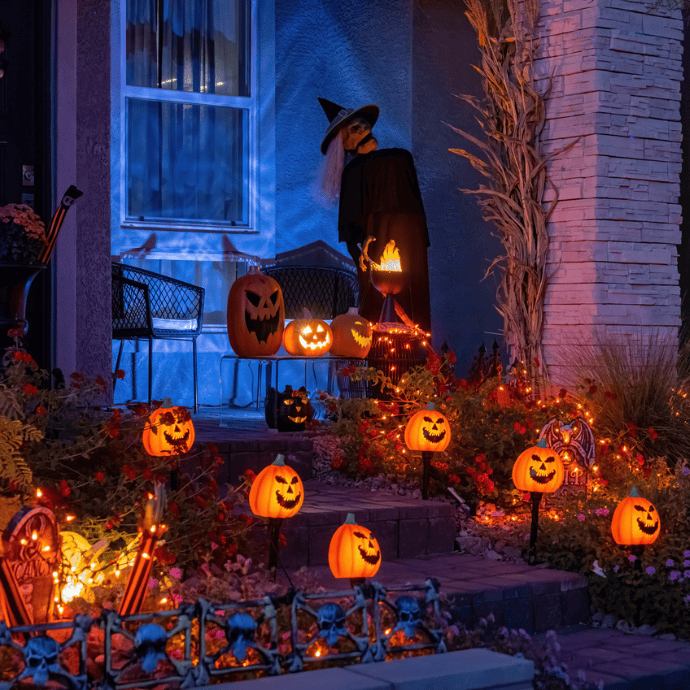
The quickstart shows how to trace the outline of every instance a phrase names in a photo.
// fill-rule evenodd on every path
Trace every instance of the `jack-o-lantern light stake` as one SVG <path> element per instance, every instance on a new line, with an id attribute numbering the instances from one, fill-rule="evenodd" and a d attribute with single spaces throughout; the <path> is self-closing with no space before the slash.
<path id="1" fill-rule="evenodd" d="M 148 588 L 155 550 L 158 541 L 167 529 L 167 525 L 161 524 L 161 519 L 166 506 L 166 498 L 163 484 L 156 482 L 153 494 L 149 493 L 144 518 L 140 527 L 140 543 L 125 588 L 118 612 L 118 616 L 126 616 L 141 612 Z"/>
<path id="2" fill-rule="evenodd" d="M 543 493 L 551 493 L 560 488 L 564 479 L 564 470 L 563 463 L 557 452 L 547 446 L 546 439 L 542 438 L 535 446 L 529 448 L 519 455 L 512 469 L 512 478 L 515 485 L 519 490 L 531 493 L 532 505 L 529 558 L 527 562 L 531 565 L 536 565 L 536 542 L 537 538 L 539 506 Z"/>
<path id="3" fill-rule="evenodd" d="M 429 496 L 430 470 L 434 452 L 447 450 L 451 437 L 450 427 L 447 419 L 443 414 L 435 410 L 434 404 L 430 402 L 424 410 L 419 411 L 412 416 L 405 429 L 404 437 L 406 445 L 410 450 L 422 452 L 423 470 L 422 494 L 425 501 Z"/>
<path id="4" fill-rule="evenodd" d="M 354 513 L 348 513 L 345 522 L 336 531 L 330 541 L 328 559 L 331 572 L 335 578 L 349 578 L 352 587 L 363 584 L 366 578 L 373 577 L 378 571 L 381 564 L 381 550 L 377 540 L 369 529 L 355 524 Z"/>
<path id="5" fill-rule="evenodd" d="M 304 488 L 301 480 L 295 470 L 285 464 L 283 454 L 278 454 L 274 463 L 264 468 L 256 477 L 252 485 L 249 496 L 249 504 L 252 511 L 256 516 L 268 518 L 269 524 L 269 561 L 268 566 L 275 576 L 277 564 L 277 554 L 279 541 L 280 529 L 283 519 L 294 516 L 300 509 L 304 501 Z"/>
<path id="6" fill-rule="evenodd" d="M 614 541 L 621 546 L 630 546 L 632 552 L 636 557 L 634 566 L 636 570 L 641 570 L 641 562 L 645 546 L 655 542 L 660 533 L 661 527 L 659 515 L 654 505 L 649 501 L 639 495 L 637 489 L 633 487 L 628 497 L 624 498 L 614 511 L 611 528 Z"/>

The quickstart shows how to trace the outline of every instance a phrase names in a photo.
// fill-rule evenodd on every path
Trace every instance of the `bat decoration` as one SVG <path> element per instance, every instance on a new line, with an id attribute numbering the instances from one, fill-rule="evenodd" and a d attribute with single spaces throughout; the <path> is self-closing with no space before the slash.
<path id="1" fill-rule="evenodd" d="M 568 478 L 578 468 L 583 471 L 590 470 L 595 461 L 595 441 L 593 433 L 587 421 L 581 417 L 579 417 L 567 424 L 555 418 L 549 421 L 542 429 L 540 433 L 540 438 L 545 438 L 549 447 L 555 450 L 561 456 Z"/>

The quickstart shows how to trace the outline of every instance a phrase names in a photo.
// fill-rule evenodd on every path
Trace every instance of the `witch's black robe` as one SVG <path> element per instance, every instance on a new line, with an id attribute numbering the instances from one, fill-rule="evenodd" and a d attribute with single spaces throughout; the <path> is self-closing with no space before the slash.
<path id="1" fill-rule="evenodd" d="M 405 289 L 395 297 L 412 321 L 426 331 L 430 330 L 430 315 L 427 249 L 430 243 L 424 210 L 413 158 L 410 152 L 403 149 L 391 148 L 358 155 L 345 166 L 342 176 L 339 207 L 339 240 L 345 242 L 351 255 L 358 267 L 361 293 L 360 314 L 374 323 L 378 322 L 383 301 L 379 292 L 371 285 L 368 272 L 362 273 L 359 268 L 360 245 L 371 234 L 377 239 L 369 245 L 368 254 L 374 262 L 379 263 L 381 253 L 389 240 L 393 238 L 400 251 L 403 271 L 408 272 L 409 280 Z"/>

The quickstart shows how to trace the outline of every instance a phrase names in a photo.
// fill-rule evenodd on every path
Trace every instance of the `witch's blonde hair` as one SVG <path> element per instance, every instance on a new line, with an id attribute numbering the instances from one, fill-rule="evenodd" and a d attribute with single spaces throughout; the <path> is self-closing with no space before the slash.
<path id="1" fill-rule="evenodd" d="M 339 200 L 342 175 L 345 159 L 345 153 L 341 133 L 339 132 L 331 139 L 324 159 L 320 167 L 317 179 L 313 186 L 313 193 L 318 203 L 327 208 L 331 207 Z"/>

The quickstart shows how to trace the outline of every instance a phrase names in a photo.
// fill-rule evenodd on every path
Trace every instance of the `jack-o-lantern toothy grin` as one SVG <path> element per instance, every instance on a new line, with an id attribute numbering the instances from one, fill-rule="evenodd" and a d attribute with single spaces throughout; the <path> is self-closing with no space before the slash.
<path id="1" fill-rule="evenodd" d="M 439 424 L 444 424 L 444 419 L 440 416 L 435 422 L 430 416 L 425 416 L 424 421 L 427 425 L 422 426 L 422 433 L 425 439 L 433 443 L 439 443 L 446 437 L 446 429 L 444 428 L 439 429 Z M 428 425 L 431 425 L 430 429 Z"/>
<path id="2" fill-rule="evenodd" d="M 328 346 L 330 342 L 330 335 L 319 323 L 314 329 L 310 324 L 300 330 L 298 338 L 300 345 L 305 349 L 314 351 L 318 350 L 322 350 Z"/>
<path id="3" fill-rule="evenodd" d="M 363 335 L 358 332 L 355 328 L 351 328 L 351 334 L 355 342 L 362 348 L 370 348 L 372 344 L 373 335 Z"/>
<path id="4" fill-rule="evenodd" d="M 542 461 L 537 455 L 532 455 L 532 459 L 537 463 L 541 462 L 540 467 L 535 469 L 535 467 L 530 465 L 529 472 L 531 479 L 540 484 L 547 484 L 552 481 L 556 474 L 556 470 L 554 469 L 550 471 L 547 468 L 546 463 L 555 463 L 555 457 L 551 456 L 546 458 Z"/>
<path id="5" fill-rule="evenodd" d="M 297 476 L 293 476 L 289 484 L 286 479 L 281 476 L 276 476 L 275 480 L 279 485 L 275 492 L 277 502 L 281 507 L 289 510 L 295 508 L 300 502 L 302 497 L 301 492 L 296 493 L 297 487 L 299 480 Z M 283 489 L 287 486 L 286 490 Z"/>
<path id="6" fill-rule="evenodd" d="M 364 548 L 361 544 L 358 544 L 358 550 L 361 557 L 365 562 L 371 565 L 375 565 L 378 564 L 381 558 L 381 554 L 379 549 L 375 549 L 371 535 L 368 536 L 361 532 L 357 531 L 353 532 L 353 534 L 360 539 L 368 542 L 368 547 Z"/>
<path id="7" fill-rule="evenodd" d="M 278 332 L 280 325 L 279 293 L 276 289 L 267 299 L 261 295 L 246 289 L 246 298 L 249 303 L 245 308 L 245 324 L 248 332 L 254 335 L 259 343 L 266 343 L 270 336 Z"/>
<path id="8" fill-rule="evenodd" d="M 166 441 L 171 445 L 177 447 L 183 447 L 184 451 L 187 451 L 187 446 L 190 436 L 190 432 L 187 428 L 183 433 L 178 424 L 177 423 L 171 431 L 165 430 L 163 431 L 163 435 Z"/>
<path id="9" fill-rule="evenodd" d="M 644 516 L 636 518 L 637 525 L 642 532 L 647 535 L 653 535 L 659 529 L 659 521 L 654 519 L 652 513 L 656 512 L 654 506 L 650 504 L 649 508 L 645 508 L 644 506 L 635 504 L 635 510 L 647 514 Z"/>

